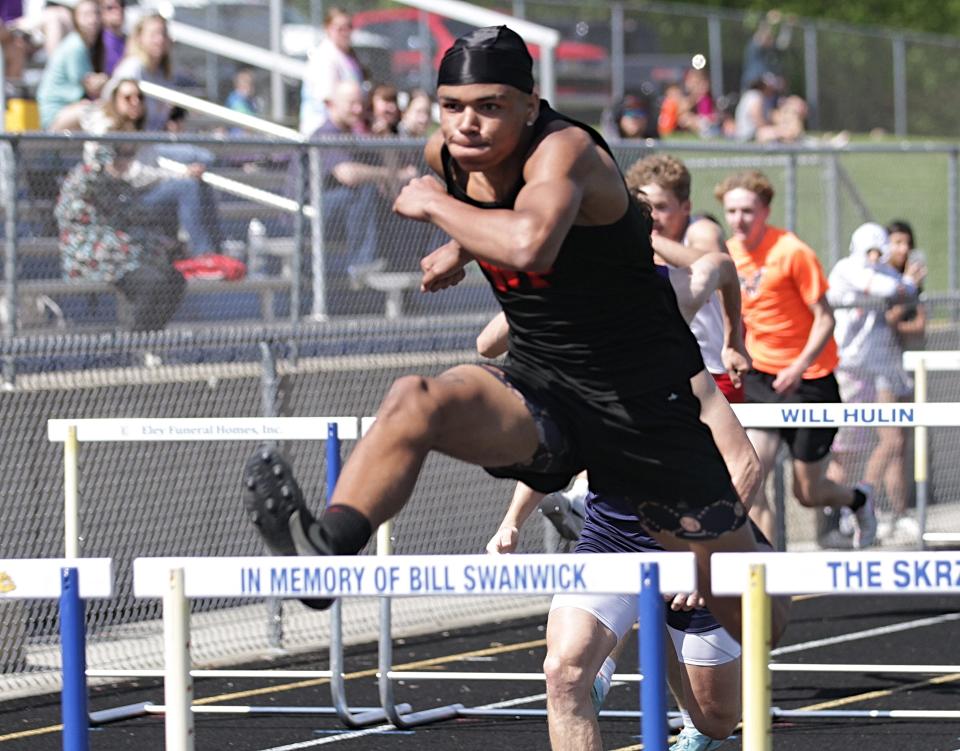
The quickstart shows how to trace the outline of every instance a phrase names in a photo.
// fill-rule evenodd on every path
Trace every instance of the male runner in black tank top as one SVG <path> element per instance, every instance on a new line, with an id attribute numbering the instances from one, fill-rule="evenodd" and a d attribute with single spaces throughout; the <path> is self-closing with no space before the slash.
<path id="1" fill-rule="evenodd" d="M 423 291 L 433 292 L 460 282 L 468 262 L 480 262 L 511 323 L 510 355 L 502 369 L 470 365 L 456 367 L 435 378 L 408 376 L 394 382 L 370 431 L 355 447 L 341 474 L 330 506 L 318 521 L 309 512 L 287 466 L 276 451 L 264 450 L 250 459 L 245 470 L 248 509 L 270 547 L 278 554 L 351 554 L 360 551 L 377 525 L 397 514 L 409 498 L 426 454 L 436 450 L 547 492 L 562 488 L 585 467 L 596 490 L 628 497 L 636 506 L 638 517 L 664 547 L 697 553 L 699 585 L 716 617 L 736 639 L 740 633 L 739 602 L 710 596 L 709 553 L 757 550 L 740 498 L 751 498 L 760 471 L 755 454 L 728 404 L 721 420 L 743 449 L 729 474 L 704 422 L 690 382 L 709 378 L 668 282 L 655 275 L 649 243 L 650 217 L 630 197 L 616 164 L 599 135 L 553 112 L 533 91 L 532 61 L 521 39 L 506 27 L 490 27 L 462 36 L 444 56 L 438 82 L 442 127 L 425 148 L 428 164 L 448 179 L 451 193 L 432 177 L 415 178 L 402 190 L 393 208 L 400 215 L 435 225 L 454 239 L 421 259 Z M 571 730 L 555 747 L 589 749 L 600 742 Z"/>

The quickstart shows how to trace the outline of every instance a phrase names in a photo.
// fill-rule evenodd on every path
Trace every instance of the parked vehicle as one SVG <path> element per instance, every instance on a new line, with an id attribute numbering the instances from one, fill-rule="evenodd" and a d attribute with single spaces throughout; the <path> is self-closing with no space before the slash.
<path id="1" fill-rule="evenodd" d="M 418 87 L 432 89 L 434 84 L 433 76 L 444 52 L 458 37 L 475 27 L 437 14 L 423 12 L 415 8 L 389 8 L 357 12 L 352 16 L 354 29 L 369 31 L 390 40 L 392 50 L 391 63 L 391 82 L 403 88 Z M 607 50 L 603 46 L 563 39 L 556 48 L 556 70 L 558 82 L 558 97 L 562 100 L 581 94 L 597 94 L 597 86 L 603 86 L 602 96 L 607 97 L 606 83 L 609 79 L 610 62 Z M 540 50 L 537 45 L 531 45 L 530 50 L 534 60 L 540 59 Z"/>

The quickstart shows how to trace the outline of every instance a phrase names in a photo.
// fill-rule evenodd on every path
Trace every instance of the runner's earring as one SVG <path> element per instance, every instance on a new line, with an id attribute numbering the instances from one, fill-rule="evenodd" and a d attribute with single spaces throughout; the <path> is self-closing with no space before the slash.
<path id="1" fill-rule="evenodd" d="M 535 121 L 531 120 L 528 120 L 526 123 L 527 127 L 531 127 L 533 126 Z"/>

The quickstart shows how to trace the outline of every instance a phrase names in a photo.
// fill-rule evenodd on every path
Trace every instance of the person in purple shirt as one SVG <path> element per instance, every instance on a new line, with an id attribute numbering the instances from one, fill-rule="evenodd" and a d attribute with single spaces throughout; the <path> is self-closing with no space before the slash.
<path id="1" fill-rule="evenodd" d="M 104 48 L 104 72 L 111 76 L 114 69 L 123 57 L 125 53 L 126 44 L 124 0 L 100 0 L 102 23 L 102 37 Z"/>

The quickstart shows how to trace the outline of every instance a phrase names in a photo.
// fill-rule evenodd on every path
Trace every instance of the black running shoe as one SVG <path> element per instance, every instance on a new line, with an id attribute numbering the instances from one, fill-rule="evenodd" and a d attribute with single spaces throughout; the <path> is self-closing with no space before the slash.
<path id="1" fill-rule="evenodd" d="M 306 507 L 302 493 L 293 475 L 292 469 L 276 448 L 265 445 L 258 448 L 245 464 L 243 474 L 245 505 L 250 517 L 273 554 L 283 556 L 303 555 L 310 556 L 331 554 L 317 534 L 318 525 L 315 518 Z M 326 610 L 332 605 L 333 599 L 301 599 L 303 604 L 313 609 Z"/>
<path id="2" fill-rule="evenodd" d="M 544 496 L 538 505 L 540 513 L 549 520 L 563 539 L 570 541 L 578 540 L 584 524 L 584 517 L 577 512 L 566 492 L 558 491 Z"/>

